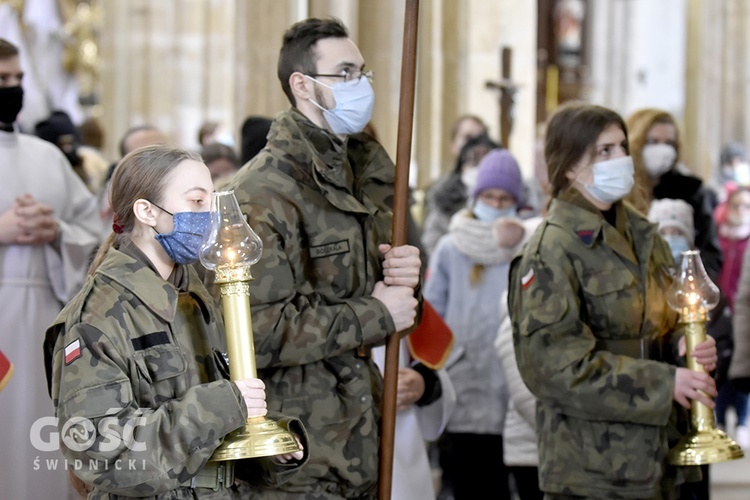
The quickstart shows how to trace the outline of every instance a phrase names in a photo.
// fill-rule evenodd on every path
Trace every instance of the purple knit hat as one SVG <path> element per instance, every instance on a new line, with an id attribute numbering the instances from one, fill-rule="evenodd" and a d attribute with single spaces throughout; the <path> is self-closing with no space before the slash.
<path id="1" fill-rule="evenodd" d="M 494 149 L 485 155 L 479 164 L 476 182 L 472 192 L 472 197 L 476 199 L 482 191 L 491 188 L 502 189 L 513 195 L 517 203 L 521 203 L 522 181 L 520 169 L 516 160 L 507 149 Z"/>

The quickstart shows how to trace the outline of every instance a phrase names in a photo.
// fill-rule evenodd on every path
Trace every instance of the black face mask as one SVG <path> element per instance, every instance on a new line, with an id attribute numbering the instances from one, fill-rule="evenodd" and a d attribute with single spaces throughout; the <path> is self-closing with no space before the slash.
<path id="1" fill-rule="evenodd" d="M 74 167 L 82 165 L 82 160 L 78 153 L 77 149 L 72 149 L 74 150 L 68 151 L 63 150 L 63 152 L 70 163 Z"/>
<path id="2" fill-rule="evenodd" d="M 0 88 L 0 122 L 8 124 L 14 123 L 23 105 L 23 89 L 20 85 L 13 87 L 4 87 Z"/>

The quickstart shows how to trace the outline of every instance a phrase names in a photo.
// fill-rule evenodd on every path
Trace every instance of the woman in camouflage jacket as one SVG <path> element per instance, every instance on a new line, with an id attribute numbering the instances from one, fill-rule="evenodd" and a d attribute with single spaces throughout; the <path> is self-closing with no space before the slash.
<path id="1" fill-rule="evenodd" d="M 667 465 L 668 450 L 681 435 L 677 425 L 683 423 L 692 399 L 714 407 L 709 396 L 716 396 L 715 382 L 709 375 L 674 366 L 685 345 L 675 329 L 677 316 L 666 304 L 666 292 L 672 280 L 667 269 L 674 263 L 668 246 L 643 215 L 621 200 L 633 186 L 633 166 L 628 154 L 627 129 L 621 117 L 611 110 L 593 105 L 575 104 L 561 108 L 549 122 L 545 151 L 553 197 L 547 216 L 510 268 L 509 303 L 516 355 L 522 379 L 536 397 L 540 487 L 549 498 L 672 498 L 676 493 L 675 484 L 684 480 L 684 471 Z M 693 356 L 710 371 L 717 361 L 715 343 L 711 339 L 695 348 Z"/>
<path id="2" fill-rule="evenodd" d="M 209 294 L 190 263 L 194 262 L 210 223 L 211 174 L 196 154 L 163 146 L 154 146 L 138 150 L 125 157 L 114 173 L 111 186 L 111 202 L 116 215 L 114 231 L 95 257 L 86 285 L 65 308 L 47 332 L 45 343 L 46 366 L 65 459 L 93 499 L 132 497 L 159 499 L 226 499 L 239 497 L 238 486 L 234 484 L 235 462 L 206 463 L 225 435 L 243 425 L 247 417 L 266 415 L 265 390 L 260 379 L 226 380 L 224 366 L 225 341 L 222 321 Z M 270 461 L 237 461 L 237 475 L 252 470 L 250 479 L 274 482 L 287 474 L 270 475 L 277 471 Z M 296 460 L 278 466 L 291 471 L 297 468 Z M 303 458 L 300 451 L 294 457 L 284 456 L 281 461 Z M 296 421 L 294 431 L 304 432 Z"/>

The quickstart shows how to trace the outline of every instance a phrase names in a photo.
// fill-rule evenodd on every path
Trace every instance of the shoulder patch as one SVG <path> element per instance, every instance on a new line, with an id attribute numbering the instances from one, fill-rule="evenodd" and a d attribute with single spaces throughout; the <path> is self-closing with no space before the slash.
<path id="1" fill-rule="evenodd" d="M 584 244 L 589 245 L 593 241 L 593 237 L 594 231 L 592 230 L 580 230 L 576 232 L 576 233 L 582 241 Z"/>
<path id="2" fill-rule="evenodd" d="M 529 288 L 533 282 L 535 278 L 535 273 L 533 268 L 531 268 L 521 279 L 522 288 L 525 290 Z"/>
<path id="3" fill-rule="evenodd" d="M 76 339 L 65 347 L 64 354 L 64 359 L 65 365 L 69 365 L 74 361 L 82 356 L 82 350 L 81 346 L 80 339 Z"/>

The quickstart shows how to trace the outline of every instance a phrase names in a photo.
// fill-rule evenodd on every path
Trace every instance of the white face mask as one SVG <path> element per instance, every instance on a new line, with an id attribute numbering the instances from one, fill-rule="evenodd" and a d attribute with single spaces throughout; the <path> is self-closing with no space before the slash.
<path id="1" fill-rule="evenodd" d="M 651 178 L 658 178 L 671 169 L 676 159 L 677 154 L 676 150 L 672 145 L 666 144 L 648 144 L 643 147 L 642 152 L 642 156 L 645 168 Z"/>
<path id="2" fill-rule="evenodd" d="M 746 163 L 741 163 L 734 166 L 733 173 L 733 178 L 739 185 L 744 186 L 750 185 L 750 164 Z"/>
<path id="3" fill-rule="evenodd" d="M 312 81 L 332 90 L 336 106 L 332 109 L 328 110 L 310 98 L 310 101 L 321 110 L 332 131 L 336 134 L 353 134 L 361 132 L 370 120 L 372 116 L 374 105 L 374 93 L 367 76 L 362 76 L 358 79 L 346 82 L 340 82 L 330 86 L 306 75 Z"/>
<path id="4" fill-rule="evenodd" d="M 476 183 L 477 178 L 478 174 L 478 167 L 465 167 L 461 173 L 461 179 L 463 183 L 467 188 L 468 191 L 471 192 Z"/>
<path id="5" fill-rule="evenodd" d="M 634 184 L 634 168 L 631 156 L 626 156 L 594 163 L 593 168 L 593 183 L 589 185 L 581 183 L 591 196 L 602 203 L 613 203 L 625 197 L 630 191 Z"/>

